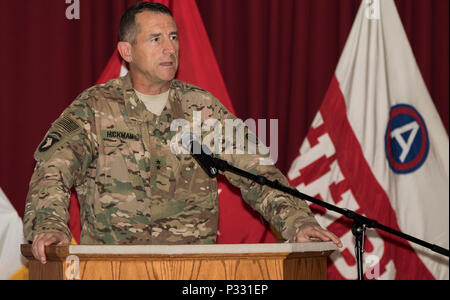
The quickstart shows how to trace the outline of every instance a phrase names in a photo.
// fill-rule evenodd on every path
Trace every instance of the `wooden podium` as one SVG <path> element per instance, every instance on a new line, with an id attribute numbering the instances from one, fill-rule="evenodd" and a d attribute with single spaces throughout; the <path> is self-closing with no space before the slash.
<path id="1" fill-rule="evenodd" d="M 208 245 L 188 245 L 166 246 L 155 245 L 145 246 L 89 246 L 85 245 L 63 246 L 52 246 L 46 247 L 47 262 L 45 265 L 34 259 L 31 250 L 31 245 L 22 245 L 21 249 L 22 253 L 29 261 L 30 280 L 66 280 L 71 279 L 94 280 L 265 280 L 275 280 L 326 279 L 327 271 L 327 257 L 338 248 L 331 242 L 307 243 L 241 244 L 226 245 L 222 244 Z"/>

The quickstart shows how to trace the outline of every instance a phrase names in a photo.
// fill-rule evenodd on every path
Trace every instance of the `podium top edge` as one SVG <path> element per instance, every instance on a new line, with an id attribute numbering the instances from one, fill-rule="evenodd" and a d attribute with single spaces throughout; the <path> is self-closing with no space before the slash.
<path id="1" fill-rule="evenodd" d="M 175 255 L 198 254 L 240 254 L 263 253 L 293 253 L 316 252 L 325 252 L 338 250 L 337 246 L 331 242 L 312 242 L 308 243 L 278 243 L 256 244 L 223 244 L 201 245 L 72 245 L 68 247 L 68 254 L 73 255 L 93 254 L 110 255 L 121 255 L 125 254 L 138 255 L 142 254 L 146 255 L 150 254 L 155 255 Z"/>

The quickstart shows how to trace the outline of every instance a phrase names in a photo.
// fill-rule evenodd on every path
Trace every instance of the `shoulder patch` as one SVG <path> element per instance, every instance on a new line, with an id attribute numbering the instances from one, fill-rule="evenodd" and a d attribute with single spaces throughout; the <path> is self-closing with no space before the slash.
<path id="1" fill-rule="evenodd" d="M 49 134 L 48 134 L 44 140 L 40 145 L 38 149 L 39 152 L 45 152 L 50 149 L 50 148 L 61 140 L 61 138 L 55 135 L 52 135 L 51 133 Z"/>
<path id="2" fill-rule="evenodd" d="M 53 125 L 53 126 L 57 131 L 62 133 L 63 134 L 71 134 L 82 128 L 73 118 L 69 116 L 64 115 L 56 121 Z"/>
<path id="3" fill-rule="evenodd" d="M 72 136 L 78 133 L 83 129 L 78 122 L 71 117 L 66 115 L 62 115 L 58 120 L 53 123 L 51 128 L 44 139 L 41 143 L 36 151 L 34 156 L 36 160 L 47 160 L 53 153 L 56 149 L 56 146 L 61 144 L 67 140 Z"/>

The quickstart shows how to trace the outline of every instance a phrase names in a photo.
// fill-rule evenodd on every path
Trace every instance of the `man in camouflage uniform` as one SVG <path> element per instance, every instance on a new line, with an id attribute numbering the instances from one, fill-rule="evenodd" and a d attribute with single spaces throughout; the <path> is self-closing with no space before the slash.
<path id="1" fill-rule="evenodd" d="M 24 232 L 26 239 L 33 242 L 33 254 L 45 264 L 44 246 L 52 244 L 66 245 L 71 238 L 67 223 L 69 218 L 68 207 L 71 189 L 74 185 L 80 203 L 82 227 L 81 244 L 200 244 L 215 243 L 218 223 L 218 196 L 216 178 L 210 178 L 189 154 L 174 154 L 170 143 L 176 133 L 170 129 L 173 120 L 182 119 L 192 123 L 194 112 L 201 112 L 202 120 L 215 119 L 221 122 L 235 118 L 224 106 L 207 91 L 174 79 L 178 66 L 178 31 L 171 13 L 164 5 L 148 3 L 137 3 L 125 13 L 121 22 L 121 40 L 118 45 L 119 53 L 130 66 L 130 74 L 86 90 L 70 105 L 54 123 L 35 153 L 37 163 L 30 184 L 24 220 Z M 307 241 L 311 239 L 330 240 L 341 246 L 338 238 L 318 225 L 305 202 L 232 174 L 225 171 L 226 178 L 241 190 L 244 200 L 269 221 L 289 241 Z M 259 163 L 260 155 L 248 154 L 219 154 L 220 158 L 239 168 L 288 184 L 286 178 L 273 166 L 264 166 Z M 152 114 L 137 96 L 136 91 L 149 95 L 160 94 L 168 91 L 168 100 L 161 115 Z"/>

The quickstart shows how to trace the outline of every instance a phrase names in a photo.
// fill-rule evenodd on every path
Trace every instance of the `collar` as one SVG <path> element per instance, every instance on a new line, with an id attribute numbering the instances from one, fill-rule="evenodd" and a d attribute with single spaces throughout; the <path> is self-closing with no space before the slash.
<path id="1" fill-rule="evenodd" d="M 145 105 L 139 98 L 136 94 L 134 90 L 132 82 L 130 73 L 122 77 L 122 87 L 125 106 L 126 110 L 125 114 L 126 114 L 132 119 L 140 121 L 149 121 L 154 119 L 155 115 L 150 112 L 146 109 Z M 177 88 L 177 80 L 173 79 L 171 82 L 169 89 L 169 94 L 168 101 L 177 116 L 181 113 L 181 115 L 177 117 L 183 117 L 181 110 L 181 101 L 176 92 Z"/>

